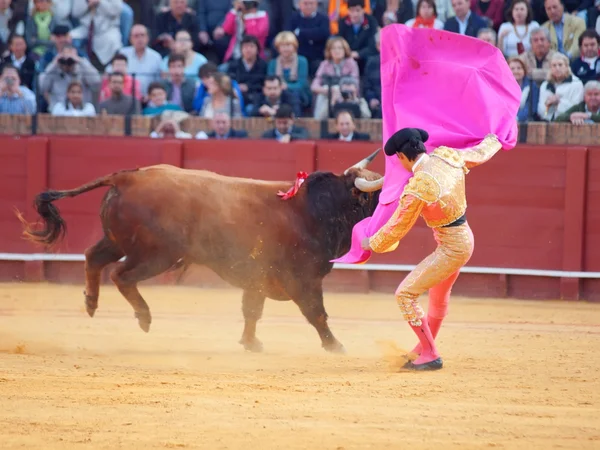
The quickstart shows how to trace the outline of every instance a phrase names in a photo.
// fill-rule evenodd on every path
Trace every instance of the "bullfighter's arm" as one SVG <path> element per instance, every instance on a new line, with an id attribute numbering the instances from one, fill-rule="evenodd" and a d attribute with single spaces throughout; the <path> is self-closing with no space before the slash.
<path id="1" fill-rule="evenodd" d="M 460 154 L 465 163 L 465 166 L 469 169 L 484 163 L 491 159 L 502 147 L 502 145 L 495 134 L 488 134 L 481 143 L 473 147 L 467 148 L 460 151 Z"/>

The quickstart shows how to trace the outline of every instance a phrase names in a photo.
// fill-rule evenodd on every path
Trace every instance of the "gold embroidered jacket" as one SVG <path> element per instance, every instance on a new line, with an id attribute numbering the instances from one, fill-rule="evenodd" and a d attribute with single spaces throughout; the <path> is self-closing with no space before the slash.
<path id="1" fill-rule="evenodd" d="M 467 205 L 465 191 L 465 176 L 470 169 L 487 161 L 500 150 L 502 146 L 495 135 L 490 134 L 477 146 L 458 151 L 448 147 L 442 146 L 437 148 L 414 169 L 415 173 L 404 188 L 398 207 L 390 219 L 369 241 L 372 250 L 379 253 L 391 251 L 397 247 L 398 241 L 402 239 L 415 223 L 418 217 L 422 215 L 428 226 L 433 228 L 448 225 L 455 221 L 465 213 Z"/>

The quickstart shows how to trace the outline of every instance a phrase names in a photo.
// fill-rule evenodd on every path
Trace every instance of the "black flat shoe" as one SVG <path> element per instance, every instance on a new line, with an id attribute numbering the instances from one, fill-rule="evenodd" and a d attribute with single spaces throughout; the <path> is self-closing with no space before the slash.
<path id="1" fill-rule="evenodd" d="M 441 356 L 433 361 L 421 364 L 415 364 L 411 361 L 407 362 L 402 368 L 405 369 L 417 371 L 430 371 L 442 369 L 443 365 L 443 360 L 442 362 Z"/>

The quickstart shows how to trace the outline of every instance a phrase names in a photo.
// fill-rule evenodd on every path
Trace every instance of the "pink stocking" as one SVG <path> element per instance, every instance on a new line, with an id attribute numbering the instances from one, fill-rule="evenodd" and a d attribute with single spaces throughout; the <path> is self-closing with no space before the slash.
<path id="1" fill-rule="evenodd" d="M 435 346 L 435 342 L 428 324 L 423 318 L 421 326 L 415 326 L 411 325 L 411 327 L 419 339 L 421 347 L 421 351 L 420 355 L 413 363 L 414 365 L 428 363 L 440 357 Z"/>

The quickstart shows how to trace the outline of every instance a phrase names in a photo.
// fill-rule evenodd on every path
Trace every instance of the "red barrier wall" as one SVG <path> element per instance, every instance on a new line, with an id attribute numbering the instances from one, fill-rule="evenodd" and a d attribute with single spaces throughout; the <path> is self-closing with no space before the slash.
<path id="1" fill-rule="evenodd" d="M 476 266 L 581 271 L 600 271 L 600 244 L 600 148 L 545 146 L 520 146 L 509 152 L 502 152 L 490 162 L 472 170 L 468 176 L 469 220 L 476 236 L 476 249 L 469 265 Z M 374 143 L 302 142 L 285 145 L 269 141 L 232 140 L 228 141 L 169 141 L 140 138 L 101 138 L 51 136 L 16 139 L 0 137 L 0 184 L 0 253 L 33 253 L 41 250 L 20 239 L 20 226 L 11 209 L 16 207 L 25 212 L 28 219 L 35 218 L 31 206 L 34 196 L 45 188 L 70 189 L 117 170 L 162 163 L 190 168 L 211 170 L 228 175 L 276 180 L 293 180 L 298 171 L 323 170 L 341 172 L 376 149 Z M 584 298 L 599 301 L 598 280 L 585 280 L 518 276 L 462 274 L 454 292 L 465 294 L 541 298 Z M 99 189 L 73 199 L 62 199 L 58 205 L 68 225 L 69 236 L 59 249 L 62 253 L 81 253 L 100 238 L 102 233 L 98 216 L 99 206 L 106 189 Z M 0 280 L 22 278 L 80 282 L 83 278 L 82 263 L 26 263 L 0 262 Z M 373 256 L 369 263 L 414 264 L 435 248 L 431 233 L 421 220 L 394 253 Z M 396 272 L 340 271 L 329 276 L 325 283 L 330 288 L 392 290 L 405 274 Z M 225 285 L 217 277 L 202 270 L 193 272 L 188 281 L 214 285 Z M 384 170 L 384 158 L 380 155 L 370 167 L 381 174 Z"/>

